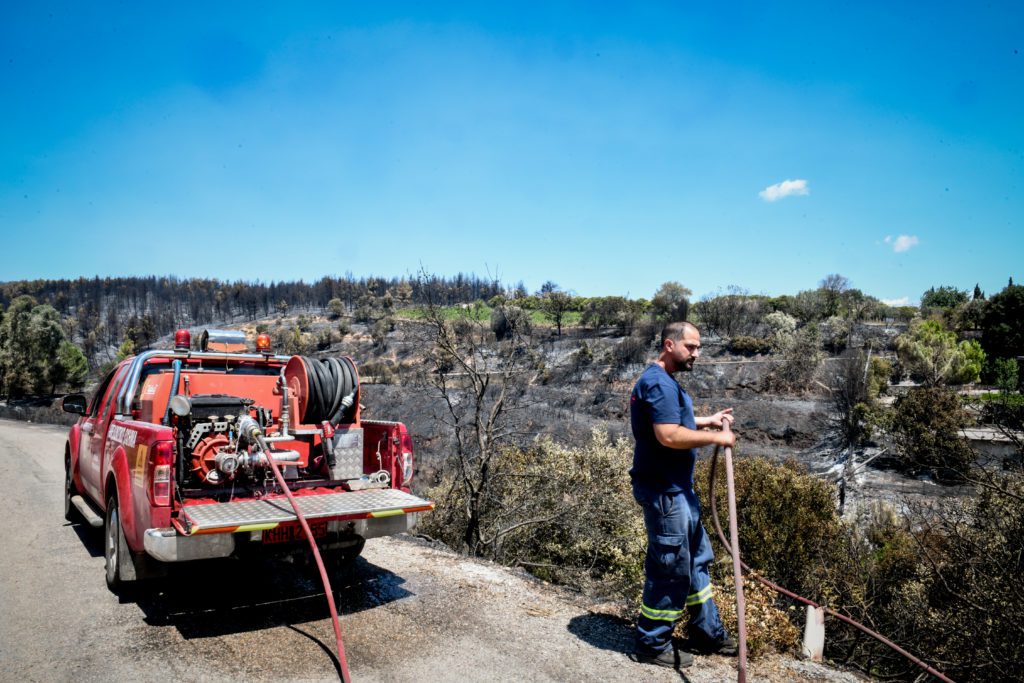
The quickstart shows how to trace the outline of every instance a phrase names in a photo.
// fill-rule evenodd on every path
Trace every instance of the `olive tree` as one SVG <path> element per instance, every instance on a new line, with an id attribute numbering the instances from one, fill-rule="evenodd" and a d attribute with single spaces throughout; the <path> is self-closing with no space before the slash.
<path id="1" fill-rule="evenodd" d="M 662 284 L 651 300 L 651 312 L 654 320 L 666 322 L 676 320 L 686 320 L 689 306 L 689 300 L 692 295 L 692 291 L 676 281 L 670 281 Z"/>
<path id="2" fill-rule="evenodd" d="M 984 363 L 984 353 L 979 343 L 973 340 L 957 341 L 955 333 L 946 330 L 939 320 L 925 320 L 912 325 L 910 331 L 897 338 L 897 351 L 900 362 L 908 370 L 913 378 L 928 386 L 939 386 L 945 384 L 964 384 L 977 381 Z"/>

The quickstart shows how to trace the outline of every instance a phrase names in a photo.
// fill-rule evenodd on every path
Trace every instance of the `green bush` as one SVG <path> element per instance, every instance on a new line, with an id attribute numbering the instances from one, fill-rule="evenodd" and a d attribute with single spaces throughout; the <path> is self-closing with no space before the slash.
<path id="1" fill-rule="evenodd" d="M 821 598 L 820 567 L 835 562 L 845 540 L 845 531 L 838 517 L 834 485 L 809 475 L 804 467 L 793 461 L 776 464 L 762 458 L 742 458 L 735 461 L 735 482 L 741 555 L 750 566 L 776 582 L 808 597 Z M 702 460 L 698 464 L 695 476 L 698 495 L 704 506 L 703 518 L 716 550 L 716 557 L 727 556 L 718 544 L 712 524 L 709 484 L 710 461 Z M 724 462 L 719 462 L 716 486 L 719 514 L 723 530 L 728 530 Z"/>
<path id="2" fill-rule="evenodd" d="M 772 351 L 773 345 L 771 340 L 755 337 L 742 335 L 731 338 L 729 342 L 729 351 L 736 354 L 752 356 L 752 355 L 767 354 Z"/>
<path id="3" fill-rule="evenodd" d="M 960 431 L 971 421 L 957 395 L 949 389 L 938 387 L 922 387 L 913 389 L 896 401 L 892 425 L 892 435 L 896 443 L 902 465 L 912 472 L 931 472 L 941 480 L 959 480 L 974 460 L 974 453 Z"/>

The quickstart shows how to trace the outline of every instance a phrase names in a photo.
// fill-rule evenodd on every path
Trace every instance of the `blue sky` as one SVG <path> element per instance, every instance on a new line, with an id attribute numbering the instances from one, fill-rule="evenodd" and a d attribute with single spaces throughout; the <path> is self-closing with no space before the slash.
<path id="1" fill-rule="evenodd" d="M 0 8 L 0 280 L 153 274 L 271 281 L 354 275 L 476 272 L 536 289 L 547 279 L 581 295 L 651 296 L 663 281 L 678 280 L 701 296 L 733 284 L 767 294 L 795 293 L 836 272 L 879 299 L 915 301 L 933 284 L 999 291 L 1011 276 L 1024 282 L 1024 13 L 1019 3 L 729 3 L 725 10 L 708 3 L 294 3 L 38 3 Z"/>

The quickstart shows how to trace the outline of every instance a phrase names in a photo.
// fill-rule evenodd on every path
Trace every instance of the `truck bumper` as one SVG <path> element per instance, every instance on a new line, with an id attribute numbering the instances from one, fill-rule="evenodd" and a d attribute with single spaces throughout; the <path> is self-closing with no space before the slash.
<path id="1" fill-rule="evenodd" d="M 173 527 L 148 529 L 144 535 L 144 548 L 148 555 L 162 562 L 177 562 L 228 557 L 236 551 L 235 533 L 215 533 L 187 536 L 182 535 Z M 328 522 L 328 529 L 333 532 L 350 534 L 368 539 L 408 532 L 414 527 L 419 517 L 417 512 L 377 518 Z M 243 534 L 248 542 L 261 541 L 262 531 L 254 531 Z"/>
<path id="2" fill-rule="evenodd" d="M 234 535 L 230 533 L 210 534 L 194 536 L 182 536 L 172 527 L 147 529 L 144 535 L 144 548 L 147 554 L 156 559 L 165 562 L 176 562 L 226 557 L 231 555 L 235 549 Z"/>

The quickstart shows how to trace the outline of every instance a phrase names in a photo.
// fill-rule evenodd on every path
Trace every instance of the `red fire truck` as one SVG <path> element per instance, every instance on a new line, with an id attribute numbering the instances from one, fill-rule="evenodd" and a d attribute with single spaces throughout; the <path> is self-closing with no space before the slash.
<path id="1" fill-rule="evenodd" d="M 348 357 L 319 359 L 273 354 L 267 334 L 258 336 L 255 351 L 249 353 L 243 332 L 207 330 L 193 351 L 189 331 L 177 331 L 174 350 L 150 350 L 123 361 L 102 381 L 91 400 L 77 393 L 63 398 L 63 410 L 81 415 L 68 436 L 65 453 L 65 516 L 103 528 L 107 585 L 114 591 L 139 578 L 160 573 L 169 563 L 256 553 L 308 554 L 295 510 L 280 487 L 284 480 L 325 557 L 341 564 L 357 557 L 368 538 L 405 532 L 414 525 L 418 515 L 434 505 L 410 493 L 414 446 L 403 423 L 361 419 L 359 376 L 354 362 Z M 274 476 L 269 460 L 273 460 L 282 479 Z"/>

